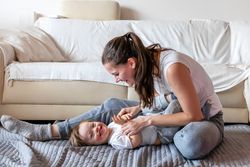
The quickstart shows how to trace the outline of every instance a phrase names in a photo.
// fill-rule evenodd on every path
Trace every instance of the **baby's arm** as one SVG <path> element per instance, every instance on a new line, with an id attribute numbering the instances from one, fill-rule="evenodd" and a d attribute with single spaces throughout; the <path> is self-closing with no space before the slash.
<path id="1" fill-rule="evenodd" d="M 135 148 L 141 145 L 142 141 L 142 137 L 141 133 L 138 133 L 138 134 L 130 136 L 129 139 L 130 137 L 130 141 L 131 143 L 133 148 Z M 154 145 L 160 145 L 161 143 L 159 136 L 157 136 L 156 141 L 155 139 Z"/>
<path id="2" fill-rule="evenodd" d="M 141 146 L 139 145 L 143 142 L 142 141 L 141 133 L 140 133 L 133 135 L 129 136 L 129 138 L 133 148 L 135 148 L 139 146 Z"/>

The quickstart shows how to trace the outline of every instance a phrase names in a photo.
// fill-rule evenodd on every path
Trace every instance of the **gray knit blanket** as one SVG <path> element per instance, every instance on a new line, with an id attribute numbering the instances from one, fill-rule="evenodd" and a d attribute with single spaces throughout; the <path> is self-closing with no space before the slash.
<path id="1" fill-rule="evenodd" d="M 52 167 L 122 167 L 190 167 L 188 166 L 195 167 L 221 167 L 250 166 L 250 126 L 238 124 L 239 125 L 229 125 L 225 126 L 225 137 L 223 143 L 212 152 L 205 158 L 200 160 L 188 160 L 182 157 L 181 155 L 173 144 L 157 146 L 146 146 L 131 150 L 116 150 L 107 145 L 97 146 L 75 147 L 70 146 L 69 142 L 65 140 L 57 140 L 44 142 L 34 141 L 30 141 L 19 135 L 10 133 L 0 127 L 0 166 L 16 167 L 15 166 L 21 167 L 25 166 Z"/>

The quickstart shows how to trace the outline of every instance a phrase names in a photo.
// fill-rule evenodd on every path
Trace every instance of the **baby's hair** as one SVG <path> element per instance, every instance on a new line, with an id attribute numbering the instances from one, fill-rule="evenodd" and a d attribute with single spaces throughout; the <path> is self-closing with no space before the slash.
<path id="1" fill-rule="evenodd" d="M 76 147 L 84 146 L 88 145 L 85 141 L 80 138 L 79 129 L 79 127 L 82 122 L 81 122 L 71 130 L 70 137 L 69 139 L 72 146 L 78 146 Z M 88 121 L 83 121 L 86 122 L 90 122 Z"/>

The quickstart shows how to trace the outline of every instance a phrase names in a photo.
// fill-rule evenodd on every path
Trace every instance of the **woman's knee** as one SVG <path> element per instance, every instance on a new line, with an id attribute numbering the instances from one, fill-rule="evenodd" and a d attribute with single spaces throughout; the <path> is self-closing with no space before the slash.
<path id="1" fill-rule="evenodd" d="M 176 146 L 183 156 L 189 159 L 198 159 L 203 157 L 210 153 L 219 143 L 220 137 L 221 136 L 219 131 L 217 127 L 212 123 L 207 121 L 202 121 L 204 122 L 193 122 L 187 125 L 182 129 L 175 134 L 174 139 L 175 146 Z"/>

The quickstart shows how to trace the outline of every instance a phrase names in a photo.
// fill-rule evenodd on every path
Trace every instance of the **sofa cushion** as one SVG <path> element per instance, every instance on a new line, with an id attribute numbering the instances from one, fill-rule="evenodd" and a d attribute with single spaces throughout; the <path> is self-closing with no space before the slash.
<path id="1" fill-rule="evenodd" d="M 37 104 L 44 105 L 48 104 L 59 105 L 98 105 L 102 103 L 109 98 L 114 97 L 116 98 L 127 99 L 127 94 L 128 87 L 118 85 L 108 84 L 98 82 L 84 81 L 70 81 L 66 80 L 62 81 L 54 80 L 45 80 L 41 81 L 13 81 L 13 86 L 9 86 L 6 80 L 5 85 L 3 96 L 2 104 Z"/>
<path id="2" fill-rule="evenodd" d="M 249 60 L 250 52 L 249 46 L 250 42 L 250 22 L 238 21 L 232 21 L 231 23 L 230 21 L 231 40 L 231 62 L 233 62 L 235 64 L 241 64 L 250 65 L 250 58 Z"/>
<path id="3" fill-rule="evenodd" d="M 201 64 L 208 74 L 212 81 L 216 92 L 219 92 L 227 90 L 235 86 L 241 82 L 247 79 L 250 74 L 250 69 L 243 65 L 239 65 L 219 64 L 215 64 L 205 63 L 201 63 Z"/>
<path id="4" fill-rule="evenodd" d="M 43 62 L 21 63 L 16 62 L 9 65 L 7 69 L 9 80 L 22 80 L 26 81 L 37 80 L 80 80 L 101 82 L 121 85 L 125 85 L 125 83 L 116 83 L 114 77 L 107 72 L 104 68 L 101 62 Z M 250 70 L 245 70 L 243 67 L 223 64 L 218 65 L 216 64 L 212 64 L 202 63 L 202 65 L 207 72 L 211 79 L 214 85 L 216 92 L 220 92 L 228 89 L 233 87 L 247 78 L 250 74 Z"/>
<path id="5" fill-rule="evenodd" d="M 96 61 L 100 59 L 105 44 L 111 39 L 116 36 L 125 34 L 129 31 L 133 31 L 139 35 L 146 46 L 155 43 L 159 43 L 164 47 L 172 48 L 187 54 L 200 62 L 221 63 L 227 63 L 230 57 L 230 33 L 227 22 L 215 20 L 202 20 L 180 21 L 149 21 L 141 20 L 137 21 L 133 20 L 94 21 L 89 21 L 73 19 L 60 19 L 46 18 L 45 17 L 39 19 L 35 24 L 36 27 L 40 28 L 49 34 L 56 42 L 64 53 L 69 57 L 70 61 Z M 65 27 L 62 30 L 61 27 Z"/>
<path id="6" fill-rule="evenodd" d="M 230 32 L 228 27 L 228 23 L 223 21 L 218 20 L 202 19 L 193 19 L 188 21 L 140 21 L 131 23 L 133 31 L 137 33 L 141 38 L 144 42 L 146 46 L 154 43 L 158 43 L 164 47 L 171 48 L 186 54 L 201 63 L 222 64 L 229 63 L 230 53 Z"/>
<path id="7" fill-rule="evenodd" d="M 14 47 L 17 59 L 20 62 L 52 62 L 50 61 L 57 62 L 66 61 L 66 58 L 64 57 L 59 49 L 51 38 L 43 31 L 37 28 L 33 27 L 28 27 L 30 28 L 23 29 L 18 30 L 18 29 L 14 30 L 6 31 L 5 35 L 2 40 L 10 44 Z"/>
<path id="8" fill-rule="evenodd" d="M 112 38 L 119 35 L 122 35 L 129 31 L 132 31 L 129 21 L 90 21 L 74 19 L 56 19 L 43 17 L 36 20 L 35 26 L 43 30 L 51 36 L 55 41 L 70 61 L 75 62 L 85 62 L 100 61 L 103 49 L 107 42 Z"/>
<path id="9" fill-rule="evenodd" d="M 46 80 L 63 80 L 70 81 L 74 80 L 78 81 L 82 80 L 89 81 L 94 81 L 98 82 L 116 84 L 121 85 L 125 85 L 125 83 L 119 82 L 121 83 L 116 83 L 114 77 L 107 72 L 104 68 L 104 66 L 100 63 L 102 62 L 40 62 L 24 63 L 14 62 L 7 67 L 8 79 L 9 80 L 17 80 L 32 81 L 39 80 L 37 81 Z"/>

